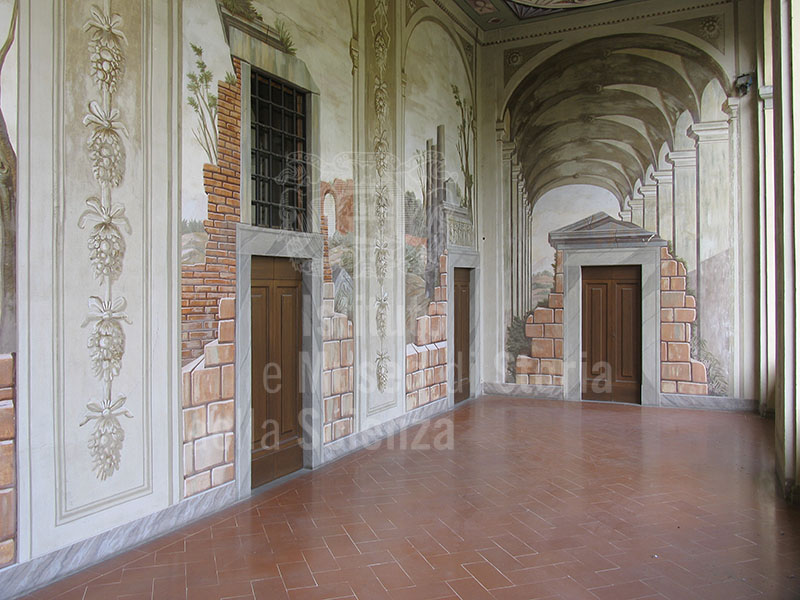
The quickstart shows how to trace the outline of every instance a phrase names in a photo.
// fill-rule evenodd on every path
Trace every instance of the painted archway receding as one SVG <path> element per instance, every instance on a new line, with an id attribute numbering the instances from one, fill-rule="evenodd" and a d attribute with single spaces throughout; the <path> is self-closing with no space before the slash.
<path id="1" fill-rule="evenodd" d="M 546 59 L 522 80 L 511 96 L 507 106 L 511 138 L 516 141 L 522 176 L 532 205 L 547 192 L 567 184 L 590 184 L 612 190 L 622 208 L 626 198 L 636 194 L 636 181 L 646 181 L 648 168 L 659 165 L 664 149 L 683 145 L 683 132 L 678 128 L 683 121 L 698 122 L 708 114 L 710 101 L 721 105 L 729 93 L 729 77 L 716 60 L 703 51 L 682 40 L 658 35 L 625 34 L 592 39 L 568 47 Z"/>

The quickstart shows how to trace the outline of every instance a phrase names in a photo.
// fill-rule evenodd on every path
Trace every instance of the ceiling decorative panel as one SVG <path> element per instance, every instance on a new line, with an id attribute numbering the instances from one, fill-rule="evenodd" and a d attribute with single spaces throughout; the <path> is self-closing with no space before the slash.
<path id="1" fill-rule="evenodd" d="M 609 3 L 616 0 L 514 0 L 515 3 L 525 5 L 536 8 L 555 9 L 562 9 L 577 8 Z"/>
<path id="2" fill-rule="evenodd" d="M 468 15 L 484 30 L 496 29 L 516 25 L 534 19 L 573 10 L 619 2 L 624 0 L 455 0 Z"/>

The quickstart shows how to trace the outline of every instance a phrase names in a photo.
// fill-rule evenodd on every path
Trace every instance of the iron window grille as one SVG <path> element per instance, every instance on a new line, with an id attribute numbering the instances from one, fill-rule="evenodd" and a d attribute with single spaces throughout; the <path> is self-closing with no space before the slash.
<path id="1" fill-rule="evenodd" d="M 252 223 L 258 226 L 297 231 L 306 231 L 309 192 L 307 148 L 307 93 L 253 68 L 251 74 L 251 179 Z"/>

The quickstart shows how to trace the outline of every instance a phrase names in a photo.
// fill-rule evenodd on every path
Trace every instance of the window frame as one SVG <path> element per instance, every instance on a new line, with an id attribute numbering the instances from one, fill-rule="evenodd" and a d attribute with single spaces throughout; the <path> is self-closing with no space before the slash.
<path id="1" fill-rule="evenodd" d="M 253 226 L 289 231 L 308 232 L 310 194 L 309 143 L 311 103 L 309 91 L 259 68 L 251 66 L 247 96 L 241 99 L 249 104 L 248 152 L 241 154 L 249 161 L 245 183 L 249 187 L 248 208 Z"/>

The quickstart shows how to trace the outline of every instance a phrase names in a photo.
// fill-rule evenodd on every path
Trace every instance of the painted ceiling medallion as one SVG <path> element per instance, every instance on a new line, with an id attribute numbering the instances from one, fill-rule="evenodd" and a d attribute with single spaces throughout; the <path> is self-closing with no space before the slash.
<path id="1" fill-rule="evenodd" d="M 491 1 L 492 0 L 468 0 L 469 3 L 474 10 L 479 14 L 489 14 L 493 13 L 497 11 L 497 9 Z"/>
<path id="2" fill-rule="evenodd" d="M 549 9 L 561 9 L 578 8 L 603 4 L 609 3 L 616 0 L 514 0 L 516 3 L 536 8 Z"/>

